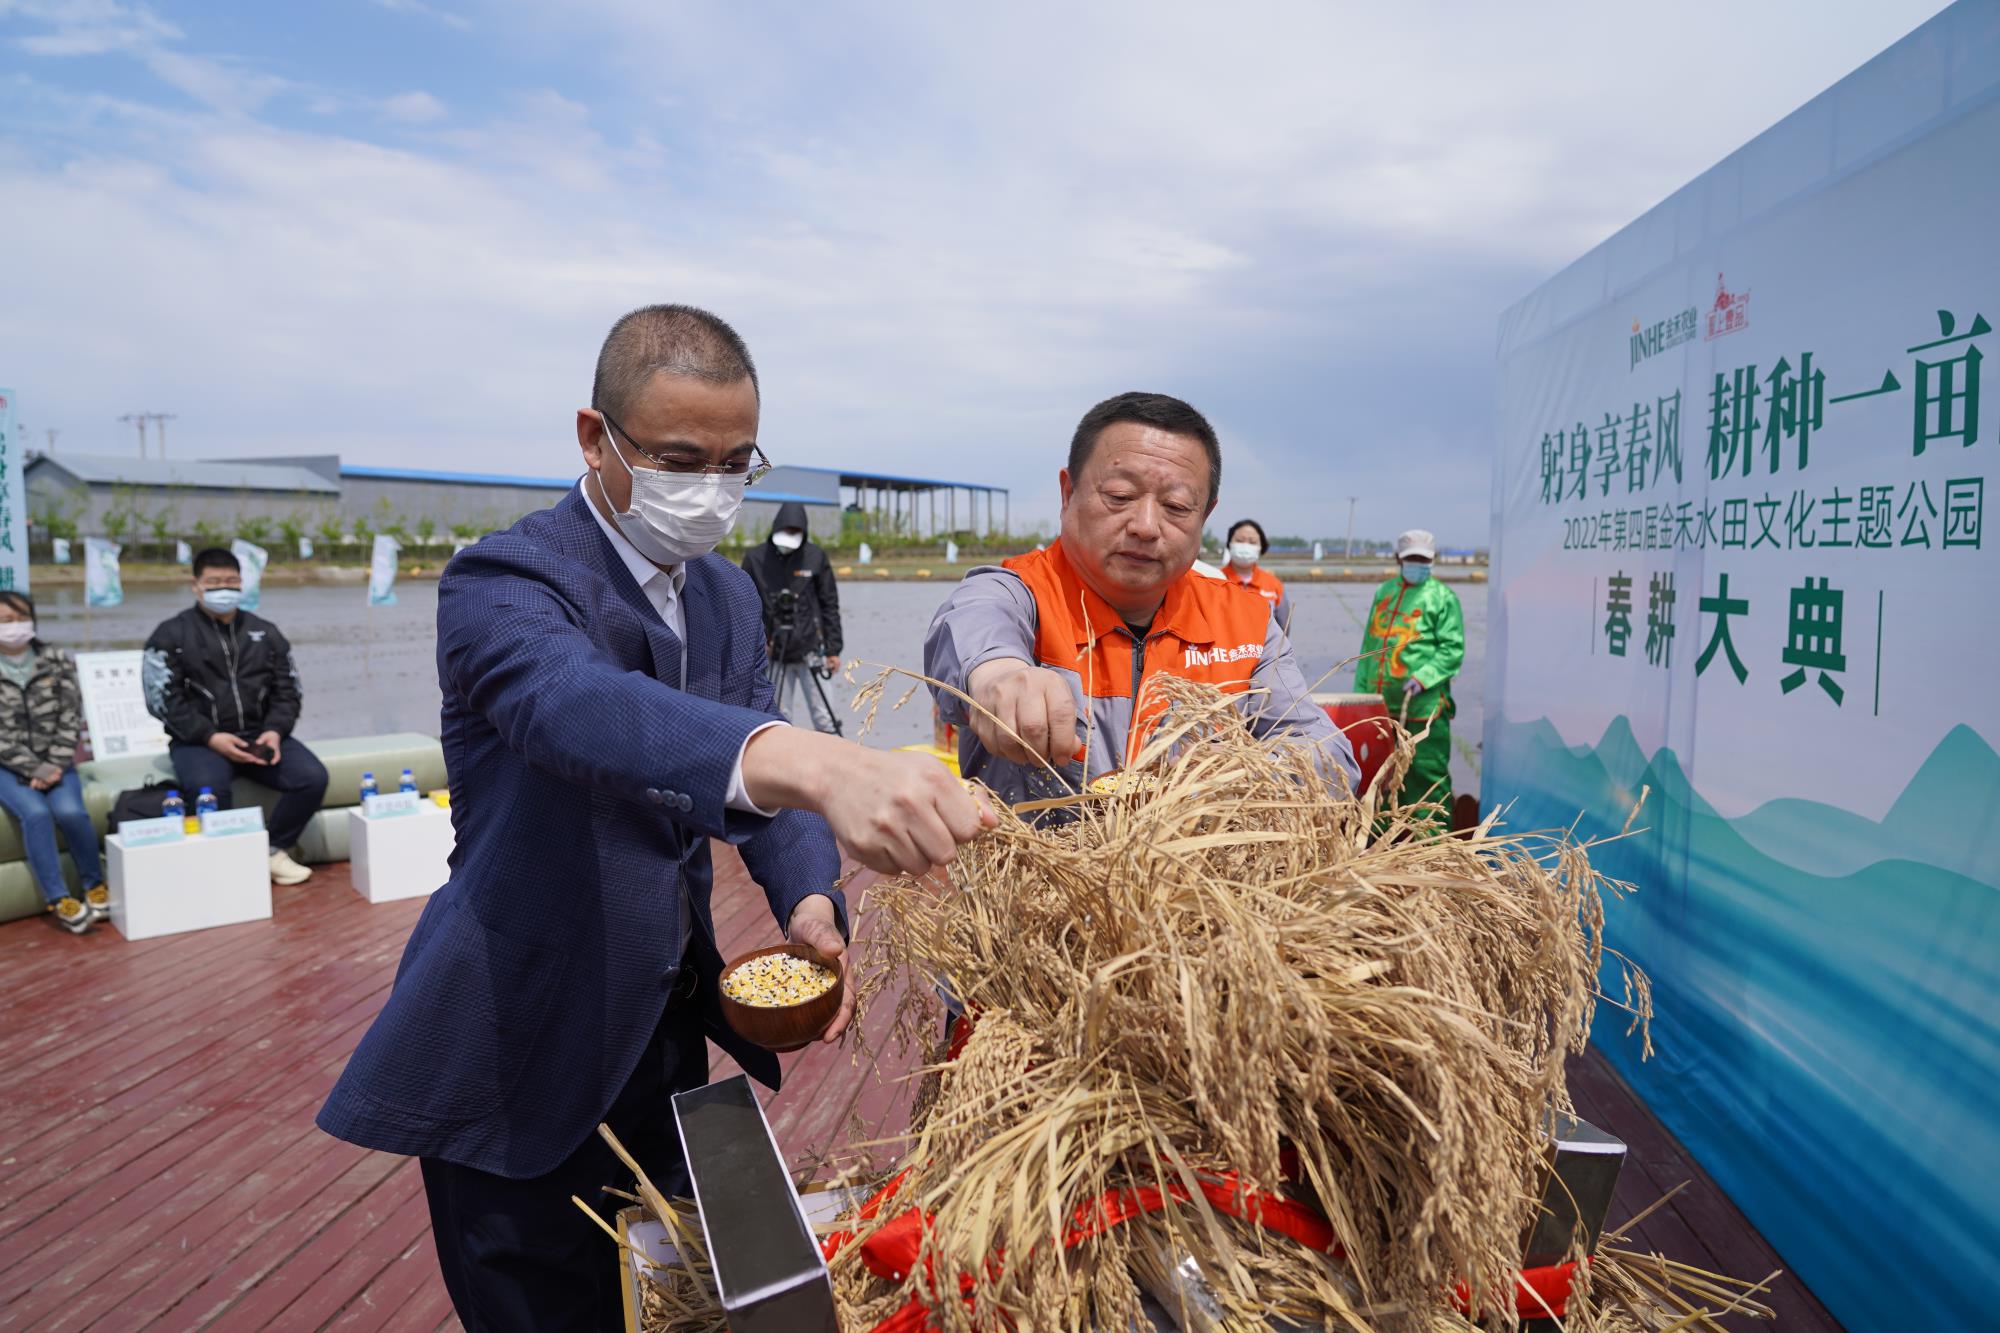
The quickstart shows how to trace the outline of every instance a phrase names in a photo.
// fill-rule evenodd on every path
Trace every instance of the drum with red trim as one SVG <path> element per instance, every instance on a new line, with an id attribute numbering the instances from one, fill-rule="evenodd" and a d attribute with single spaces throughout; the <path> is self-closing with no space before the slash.
<path id="1" fill-rule="evenodd" d="M 1360 769 L 1360 789 L 1364 790 L 1391 753 L 1393 746 L 1393 732 L 1385 703 L 1379 694 L 1356 692 L 1340 693 L 1328 692 L 1312 694 L 1313 702 L 1325 710 L 1336 726 L 1346 734 Z"/>

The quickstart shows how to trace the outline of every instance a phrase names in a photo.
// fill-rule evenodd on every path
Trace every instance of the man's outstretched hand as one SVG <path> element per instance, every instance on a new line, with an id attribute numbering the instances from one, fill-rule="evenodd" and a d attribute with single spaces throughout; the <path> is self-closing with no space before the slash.
<path id="1" fill-rule="evenodd" d="M 1078 745 L 1076 703 L 1069 684 L 1059 673 L 1014 659 L 997 659 L 979 665 L 967 679 L 967 692 L 980 707 L 971 710 L 970 725 L 983 746 L 995 756 L 1019 764 L 1050 764 L 1059 767 L 1073 761 Z"/>
<path id="2" fill-rule="evenodd" d="M 826 819 L 842 849 L 860 863 L 881 873 L 920 875 L 955 858 L 956 849 L 996 823 L 993 811 L 935 758 L 884 751 L 793 727 L 774 727 L 754 735 L 743 754 L 743 777 L 747 794 L 758 807 L 814 810 Z"/>

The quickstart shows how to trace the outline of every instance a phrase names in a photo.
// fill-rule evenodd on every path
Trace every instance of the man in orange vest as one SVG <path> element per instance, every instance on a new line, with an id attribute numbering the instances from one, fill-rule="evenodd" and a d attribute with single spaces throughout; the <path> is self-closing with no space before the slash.
<path id="1" fill-rule="evenodd" d="M 1125 766 L 1141 751 L 1162 706 L 1146 684 L 1164 673 L 1206 682 L 1242 696 L 1242 710 L 1255 735 L 1288 737 L 1318 747 L 1326 771 L 1341 770 L 1351 784 L 1358 772 L 1346 739 L 1314 703 L 1271 604 L 1253 589 L 1193 571 L 1202 533 L 1219 493 L 1221 465 L 1218 439 L 1206 419 L 1188 403 L 1161 394 L 1126 393 L 1100 403 L 1084 416 L 1072 439 L 1067 467 L 1060 472 L 1061 536 L 1049 547 L 971 571 L 935 615 L 926 642 L 926 672 L 981 704 L 976 711 L 948 691 L 935 691 L 943 719 L 959 727 L 961 769 L 1011 803 L 1063 793 Z M 1043 761 L 1062 772 L 1061 784 L 1051 777 Z"/>

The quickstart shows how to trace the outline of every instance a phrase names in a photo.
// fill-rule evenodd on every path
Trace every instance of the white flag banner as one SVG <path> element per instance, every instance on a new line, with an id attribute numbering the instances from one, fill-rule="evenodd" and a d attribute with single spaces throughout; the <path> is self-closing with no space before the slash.
<path id="1" fill-rule="evenodd" d="M 14 392 L 0 387 L 0 589 L 26 592 L 30 586 L 27 497 L 24 487 L 25 456 L 16 441 L 19 432 Z"/>
<path id="2" fill-rule="evenodd" d="M 1319 541 L 1315 541 L 1313 548 L 1313 560 L 1319 561 L 1324 559 L 1324 550 L 1323 543 Z"/>
<path id="3" fill-rule="evenodd" d="M 958 562 L 959 550 L 957 543 L 953 540 L 948 539 L 946 543 L 945 556 L 945 564 L 954 565 Z"/>
<path id="4" fill-rule="evenodd" d="M 71 561 L 71 542 L 67 539 L 58 537 L 52 539 L 52 555 L 53 563 L 60 565 L 68 565 Z"/>
<path id="5" fill-rule="evenodd" d="M 188 565 L 192 564 L 193 553 L 191 548 L 185 540 L 176 540 L 176 563 L 183 565 Z"/>
<path id="6" fill-rule="evenodd" d="M 394 589 L 397 573 L 397 558 L 400 548 L 399 543 L 388 534 L 377 534 L 373 541 L 369 586 L 369 605 L 374 606 L 396 605 L 397 599 Z"/>
<path id="7" fill-rule="evenodd" d="M 865 565 L 872 563 L 873 555 L 872 548 L 865 541 L 860 544 L 858 554 L 858 563 Z"/>
<path id="8" fill-rule="evenodd" d="M 297 541 L 298 558 L 302 560 L 309 560 L 313 558 L 314 552 L 314 544 L 310 537 L 301 535 Z"/>
<path id="9" fill-rule="evenodd" d="M 90 537 L 85 539 L 86 583 L 86 605 L 93 607 L 114 607 L 122 604 L 123 596 L 119 557 L 122 549 L 119 544 L 102 538 Z"/>
<path id="10" fill-rule="evenodd" d="M 231 551 L 237 558 L 241 567 L 242 589 L 241 609 L 254 612 L 259 608 L 261 597 L 261 579 L 268 557 L 268 552 L 262 547 L 241 539 L 237 539 L 231 543 Z"/>

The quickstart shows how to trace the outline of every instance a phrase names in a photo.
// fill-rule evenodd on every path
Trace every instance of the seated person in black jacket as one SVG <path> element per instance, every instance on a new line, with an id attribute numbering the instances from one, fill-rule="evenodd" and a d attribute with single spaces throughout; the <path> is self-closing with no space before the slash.
<path id="1" fill-rule="evenodd" d="M 231 780 L 240 773 L 280 794 L 270 819 L 270 871 L 274 884 L 296 884 L 312 874 L 289 855 L 324 797 L 328 774 L 320 760 L 290 735 L 301 709 L 301 687 L 288 642 L 273 624 L 239 608 L 243 585 L 239 561 L 230 551 L 212 547 L 196 554 L 191 568 L 196 605 L 158 625 L 145 647 L 143 679 L 147 707 L 169 733 L 171 761 L 190 811 L 202 786 L 210 788 L 222 809 L 231 806 Z"/>

